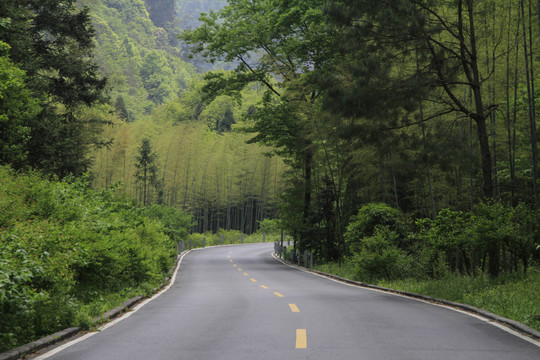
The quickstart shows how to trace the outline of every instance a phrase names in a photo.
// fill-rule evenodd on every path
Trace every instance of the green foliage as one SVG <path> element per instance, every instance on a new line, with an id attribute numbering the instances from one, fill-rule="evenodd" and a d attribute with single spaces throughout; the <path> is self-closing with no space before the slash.
<path id="1" fill-rule="evenodd" d="M 265 219 L 259 222 L 259 232 L 265 234 L 277 234 L 281 232 L 282 226 L 280 220 L 276 219 Z"/>
<path id="2" fill-rule="evenodd" d="M 356 251 L 362 242 L 364 238 L 375 235 L 378 229 L 384 228 L 394 232 L 398 237 L 404 237 L 404 224 L 401 219 L 401 215 L 399 211 L 383 203 L 373 203 L 363 206 L 358 212 L 358 214 L 352 217 L 345 234 L 345 239 L 352 252 Z"/>
<path id="3" fill-rule="evenodd" d="M 157 205 L 141 208 L 142 214 L 150 218 L 155 219 L 162 223 L 164 233 L 174 242 L 179 242 L 187 238 L 188 234 L 188 230 L 192 224 L 192 220 L 190 215 L 172 207 L 163 205 Z"/>
<path id="4" fill-rule="evenodd" d="M 479 204 L 472 213 L 444 209 L 433 219 L 417 219 L 414 231 L 406 232 L 407 226 L 402 217 L 400 212 L 384 204 L 369 204 L 361 208 L 358 214 L 352 218 L 345 235 L 352 254 L 348 260 L 354 263 L 357 268 L 356 279 L 365 281 L 390 280 L 409 276 L 418 279 L 442 279 L 449 273 L 457 273 L 473 277 L 488 273 L 493 277 L 493 266 L 497 273 L 510 273 L 521 272 L 525 274 L 534 261 L 540 233 L 538 213 L 524 204 L 514 207 L 498 204 Z"/>
<path id="5" fill-rule="evenodd" d="M 419 232 L 412 236 L 422 243 L 423 250 L 425 255 L 431 254 L 431 256 L 421 258 L 420 263 L 428 262 L 427 269 L 439 261 L 442 254 L 446 257 L 449 268 L 473 275 L 477 273 L 479 266 L 484 272 L 486 264 L 484 256 L 491 249 L 496 248 L 495 259 L 491 254 L 487 264 L 498 266 L 498 271 L 512 271 L 517 269 L 518 265 L 517 261 L 521 261 L 521 270 L 526 273 L 534 254 L 536 245 L 539 241 L 538 212 L 532 210 L 524 204 L 514 208 L 497 204 L 490 205 L 480 204 L 475 209 L 474 213 L 467 213 L 456 211 L 444 210 L 440 212 L 435 220 L 425 219 L 417 221 Z M 506 253 L 512 260 L 500 265 L 501 256 Z"/>
<path id="6" fill-rule="evenodd" d="M 260 233 L 254 233 L 250 235 L 244 234 L 238 230 L 228 230 L 220 229 L 217 232 L 193 233 L 188 236 L 189 240 L 186 240 L 184 244 L 186 250 L 191 243 L 191 248 L 201 248 L 205 246 L 214 246 L 238 244 L 259 243 L 263 241 L 263 235 Z M 267 237 L 264 241 L 269 242 L 277 240 L 278 239 L 275 237 Z"/>
<path id="7" fill-rule="evenodd" d="M 61 176 L 72 174 L 80 174 L 87 168 L 89 160 L 87 156 L 90 147 L 97 145 L 94 138 L 86 135 L 88 130 L 98 128 L 101 124 L 97 121 L 89 121 L 79 116 L 82 108 L 105 102 L 105 79 L 99 74 L 97 66 L 92 58 L 94 43 L 93 38 L 94 34 L 87 9 L 79 9 L 73 0 L 58 1 L 52 0 L 37 1 L 33 0 L 23 0 L 15 2 L 1 2 L 0 7 L 0 17 L 10 19 L 0 29 L 0 41 L 10 45 L 9 59 L 26 73 L 26 91 L 12 83 L 13 99 L 2 103 L 8 106 L 10 112 L 22 111 L 18 116 L 8 115 L 13 124 L 9 134 L 15 139 L 21 140 L 20 144 L 12 149 L 14 157 L 10 164 L 18 168 L 30 166 Z M 26 108 L 17 104 L 23 100 L 31 98 Z"/>
<path id="8" fill-rule="evenodd" d="M 28 151 L 26 146 L 30 136 L 30 129 L 28 125 L 32 117 L 36 116 L 40 109 L 38 103 L 31 95 L 30 91 L 25 84 L 26 80 L 25 72 L 14 65 L 8 57 L 10 46 L 0 40 L 0 149 L 0 164 L 13 164 L 18 167 L 22 166 L 26 161 Z"/>
<path id="9" fill-rule="evenodd" d="M 142 204 L 146 206 L 148 203 L 150 186 L 157 187 L 158 183 L 157 182 L 158 169 L 157 164 L 157 154 L 153 152 L 149 138 L 143 138 L 140 146 L 138 149 L 138 153 L 135 159 L 136 174 L 135 175 L 136 180 L 142 188 L 141 194 Z"/>
<path id="10" fill-rule="evenodd" d="M 411 260 L 398 246 L 399 240 L 399 235 L 385 227 L 378 227 L 373 235 L 363 239 L 356 252 L 351 259 L 357 266 L 356 274 L 355 278 L 367 282 L 377 281 L 383 279 L 394 279 L 407 277 L 410 274 Z"/>
<path id="11" fill-rule="evenodd" d="M 59 182 L 44 180 L 39 174 L 17 175 L 7 167 L 0 167 L 0 334 L 0 350 L 4 350 L 70 326 L 88 326 L 89 318 L 118 305 L 129 296 L 134 296 L 156 286 L 164 277 L 174 262 L 178 240 L 167 235 L 180 236 L 187 234 L 190 218 L 173 209 L 156 208 L 147 210 L 152 216 L 148 217 L 138 210 L 130 200 L 118 194 L 118 187 L 100 191 L 90 190 L 87 177 Z"/>
<path id="12" fill-rule="evenodd" d="M 148 94 L 148 99 L 157 104 L 162 104 L 174 93 L 173 72 L 170 68 L 164 55 L 163 55 L 157 51 L 149 51 L 144 58 L 140 70 L 140 74 L 144 86 Z"/>
<path id="13" fill-rule="evenodd" d="M 181 51 L 174 46 L 176 35 L 180 30 L 174 23 L 168 24 L 164 28 L 160 25 L 156 26 L 152 21 L 143 0 L 122 1 L 118 0 L 104 1 L 96 1 L 87 0 L 83 1 L 91 8 L 92 22 L 95 29 L 98 46 L 96 50 L 95 58 L 101 70 L 108 78 L 112 86 L 111 97 L 115 99 L 122 97 L 124 101 L 126 110 L 130 115 L 131 121 L 142 120 L 147 115 L 152 113 L 158 106 L 176 98 L 179 93 L 186 88 L 195 76 L 195 67 L 181 60 Z"/>

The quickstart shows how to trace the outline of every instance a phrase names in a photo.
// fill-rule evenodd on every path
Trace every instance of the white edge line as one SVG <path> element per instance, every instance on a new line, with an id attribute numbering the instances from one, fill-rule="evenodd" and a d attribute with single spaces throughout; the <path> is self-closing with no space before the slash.
<path id="1" fill-rule="evenodd" d="M 291 268 L 329 280 L 349 287 L 360 288 L 381 293 L 400 297 L 417 301 L 451 310 L 470 316 L 494 326 L 504 331 L 520 338 L 540 348 L 540 342 L 539 342 L 516 331 L 504 325 L 484 317 L 479 314 L 472 313 L 446 305 L 434 303 L 426 300 L 382 290 L 366 287 L 360 285 L 352 284 L 319 274 L 297 266 L 293 266 L 276 257 L 275 253 L 270 253 L 274 259 Z"/>
<path id="2" fill-rule="evenodd" d="M 38 357 L 34 358 L 34 360 L 42 360 L 52 356 L 80 342 L 85 340 L 90 337 L 126 319 L 142 308 L 145 305 L 158 297 L 168 290 L 174 283 L 182 261 L 183 259 L 191 250 L 188 250 L 181 255 L 177 263 L 176 268 L 170 281 L 168 285 L 163 288 L 158 292 L 151 297 L 145 300 L 134 307 L 130 311 L 126 312 L 121 316 L 112 321 L 107 323 L 103 326 L 99 327 L 97 331 L 86 334 L 83 336 L 60 346 Z"/>
<path id="3" fill-rule="evenodd" d="M 91 333 L 85 334 L 85 335 L 81 337 L 60 346 L 36 358 L 34 358 L 34 360 L 38 360 L 45 359 L 56 354 L 69 347 L 76 344 L 77 343 L 83 341 L 92 336 L 96 334 L 97 334 L 97 332 L 93 332 Z"/>

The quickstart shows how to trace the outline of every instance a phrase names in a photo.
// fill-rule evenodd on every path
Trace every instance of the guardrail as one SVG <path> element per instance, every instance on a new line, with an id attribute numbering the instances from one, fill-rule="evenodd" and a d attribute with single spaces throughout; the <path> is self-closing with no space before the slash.
<path id="1" fill-rule="evenodd" d="M 289 262 L 292 264 L 297 264 L 298 266 L 302 266 L 306 268 L 313 269 L 313 251 L 304 251 L 304 252 L 293 250 L 288 249 L 287 246 L 283 246 L 278 242 L 274 242 L 274 251 L 279 258 Z"/>

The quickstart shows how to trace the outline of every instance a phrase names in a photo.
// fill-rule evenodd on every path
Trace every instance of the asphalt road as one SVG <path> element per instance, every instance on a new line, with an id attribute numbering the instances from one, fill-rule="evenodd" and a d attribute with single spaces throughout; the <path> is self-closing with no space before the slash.
<path id="1" fill-rule="evenodd" d="M 167 291 L 97 333 L 93 333 L 43 355 L 37 359 L 93 360 L 176 359 L 260 360 L 265 359 L 398 359 L 507 360 L 540 359 L 540 343 L 533 343 L 511 334 L 481 319 L 446 308 L 403 297 L 347 285 L 285 266 L 272 257 L 273 244 L 218 247 L 192 251 L 184 257 L 175 281 Z"/>

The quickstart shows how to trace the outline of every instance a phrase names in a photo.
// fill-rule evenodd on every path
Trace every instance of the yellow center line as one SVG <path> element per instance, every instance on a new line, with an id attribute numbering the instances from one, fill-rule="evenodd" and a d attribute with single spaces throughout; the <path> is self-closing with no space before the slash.
<path id="1" fill-rule="evenodd" d="M 238 268 L 238 271 L 242 271 L 242 269 L 240 268 Z"/>
<path id="2" fill-rule="evenodd" d="M 248 276 L 248 273 L 244 272 L 243 274 L 246 276 Z"/>
<path id="3" fill-rule="evenodd" d="M 264 285 L 260 285 L 260 287 L 264 289 L 268 289 L 268 287 Z"/>
<path id="4" fill-rule="evenodd" d="M 257 282 L 257 280 L 253 278 L 250 279 L 250 280 L 255 283 Z"/>
<path id="5" fill-rule="evenodd" d="M 228 261 L 232 263 L 234 261 L 231 259 Z"/>
<path id="6" fill-rule="evenodd" d="M 306 349 L 307 347 L 307 340 L 306 329 L 297 329 L 296 332 L 296 349 Z"/>
<path id="7" fill-rule="evenodd" d="M 298 305 L 293 304 L 289 304 L 289 306 L 292 312 L 300 312 L 298 307 L 296 306 Z"/>
<path id="8" fill-rule="evenodd" d="M 234 267 L 237 267 L 237 264 L 233 264 Z"/>
<path id="9" fill-rule="evenodd" d="M 274 296 L 275 295 L 279 297 L 284 297 L 284 295 L 278 292 L 274 292 Z"/>

